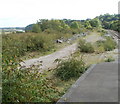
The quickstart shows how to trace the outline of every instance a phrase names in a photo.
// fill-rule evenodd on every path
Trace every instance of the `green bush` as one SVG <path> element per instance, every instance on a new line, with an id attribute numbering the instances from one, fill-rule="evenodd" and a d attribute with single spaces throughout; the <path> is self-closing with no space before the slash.
<path id="1" fill-rule="evenodd" d="M 34 71 L 30 69 L 18 70 L 20 69 L 13 69 L 14 67 L 12 66 L 8 68 L 10 69 L 4 70 L 3 69 L 2 76 L 3 74 L 2 79 L 3 77 L 2 84 L 2 100 L 3 104 L 5 102 L 49 102 L 53 101 L 54 103 L 54 99 L 58 97 L 57 95 L 59 95 L 59 91 L 55 88 L 54 87 L 54 82 L 50 79 L 46 78 L 44 75 L 40 74 L 38 70 L 34 70 Z"/>
<path id="2" fill-rule="evenodd" d="M 106 51 L 110 51 L 116 48 L 116 42 L 111 38 L 107 38 L 107 40 L 104 44 L 104 47 Z"/>
<path id="3" fill-rule="evenodd" d="M 86 43 L 85 40 L 81 40 L 83 39 L 79 40 L 78 47 L 78 49 L 81 51 L 79 52 L 92 53 L 94 52 L 94 49 L 92 45 L 90 44 L 92 43 Z"/>
<path id="4" fill-rule="evenodd" d="M 100 41 L 102 40 L 97 41 L 97 46 L 100 47 L 100 46 L 104 47 L 104 50 L 107 51 L 111 51 L 116 48 L 116 44 L 117 45 L 115 41 L 110 37 L 108 37 L 107 36 L 106 41 Z"/>
<path id="5" fill-rule="evenodd" d="M 6 56 L 15 56 L 19 57 L 24 55 L 27 52 L 39 51 L 42 52 L 49 51 L 54 48 L 54 44 L 53 42 L 56 37 L 56 36 L 50 34 L 48 37 L 48 34 L 39 34 L 35 33 L 37 34 L 33 33 L 22 33 L 24 34 L 20 33 L 22 34 L 12 34 L 3 36 L 2 41 L 3 47 L 2 45 L 3 50 L 3 54 L 7 54 Z M 2 55 L 4 56 L 6 55 Z"/>
<path id="6" fill-rule="evenodd" d="M 66 60 L 68 61 L 62 61 L 59 63 L 57 69 L 56 67 L 56 71 L 55 75 L 61 79 L 61 80 L 65 80 L 66 81 L 72 78 L 78 78 L 81 74 L 82 73 L 86 70 L 86 68 L 84 62 L 81 60 L 79 60 L 71 58 L 71 59 Z"/>
<path id="7" fill-rule="evenodd" d="M 109 58 L 105 59 L 105 62 L 108 62 L 115 61 L 115 59 L 111 57 L 107 57 Z"/>
<path id="8" fill-rule="evenodd" d="M 96 53 L 98 54 L 101 53 L 105 52 L 105 50 L 103 46 L 97 46 L 95 52 Z"/>

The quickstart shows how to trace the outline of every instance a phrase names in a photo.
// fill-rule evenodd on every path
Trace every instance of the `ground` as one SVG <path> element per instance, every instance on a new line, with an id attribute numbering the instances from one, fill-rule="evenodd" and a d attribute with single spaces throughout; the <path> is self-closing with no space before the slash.
<path id="1" fill-rule="evenodd" d="M 82 58 L 80 57 L 83 56 L 83 59 L 86 64 L 86 65 L 90 66 L 88 65 L 104 62 L 102 61 L 106 61 L 104 60 L 109 57 L 113 57 L 113 58 L 117 59 L 118 54 L 117 49 L 116 49 L 112 51 L 101 53 L 100 54 L 94 53 L 89 54 L 87 53 L 75 53 L 73 52 L 76 52 L 77 48 L 77 43 L 73 43 L 72 45 L 66 46 L 63 48 L 62 48 L 51 54 L 43 56 L 41 56 L 38 58 L 30 59 L 23 62 L 25 63 L 21 63 L 23 67 L 24 66 L 28 67 L 34 65 L 37 67 L 39 67 L 42 72 L 43 70 L 44 69 L 48 69 L 50 68 L 55 69 L 53 68 L 57 65 L 54 61 L 57 59 L 66 59 L 68 58 L 72 55 L 72 56 L 77 55 L 78 58 Z M 57 101 L 60 97 L 61 96 L 67 91 L 70 86 L 78 79 L 72 79 L 68 81 L 63 81 L 58 78 L 54 76 L 54 70 L 47 71 L 47 70 L 44 72 L 48 78 L 52 79 L 55 83 L 55 88 L 57 88 L 61 94 L 61 95 L 56 97 L 57 99 Z M 100 39 L 101 39 L 101 35 L 95 32 L 90 33 L 88 36 L 85 37 L 86 41 L 94 43 L 95 42 Z M 42 65 L 42 66 L 40 65 L 41 63 Z M 74 53 L 73 55 L 72 53 L 73 53 Z M 43 68 L 42 70 L 41 68 Z M 90 39 L 92 40 L 89 40 Z M 54 96 L 54 93 L 53 94 Z"/>
<path id="2" fill-rule="evenodd" d="M 83 74 L 72 86 L 69 90 L 58 102 L 117 102 L 118 100 L 118 63 L 116 62 L 111 62 L 109 63 L 102 63 L 95 65 L 87 70 L 86 73 Z"/>
<path id="3" fill-rule="evenodd" d="M 65 59 L 69 57 L 69 56 L 75 52 L 76 52 L 77 48 L 77 43 L 74 43 L 74 44 L 67 46 L 66 47 L 55 52 L 51 54 L 44 56 L 38 57 L 40 58 L 35 58 L 27 60 L 21 63 L 21 66 L 24 67 L 28 67 L 35 66 L 41 70 L 41 71 L 49 69 L 52 69 L 56 67 L 57 63 L 53 62 L 57 59 Z M 117 54 L 117 49 L 109 52 L 107 52 L 98 54 L 94 53 L 90 54 L 84 54 L 83 57 L 84 55 L 83 59 L 87 65 L 89 65 L 101 62 L 105 60 L 106 58 L 111 57 L 116 59 L 118 55 Z M 103 37 L 101 37 L 100 33 L 94 32 L 90 32 L 89 35 L 88 35 L 85 37 L 84 38 L 87 42 L 94 43 L 99 40 L 103 39 Z M 82 53 L 81 54 L 82 56 Z"/>

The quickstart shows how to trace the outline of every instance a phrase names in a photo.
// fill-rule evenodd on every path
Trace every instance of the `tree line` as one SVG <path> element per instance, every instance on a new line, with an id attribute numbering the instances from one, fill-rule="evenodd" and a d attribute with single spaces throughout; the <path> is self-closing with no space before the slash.
<path id="1" fill-rule="evenodd" d="M 120 21 L 119 23 L 120 18 L 120 14 L 116 14 L 112 15 L 108 14 L 103 14 L 105 15 L 101 15 L 97 17 L 101 22 L 103 27 L 103 28 L 108 29 L 114 30 L 120 32 Z"/>
<path id="2" fill-rule="evenodd" d="M 94 18 L 93 19 L 79 20 L 63 19 L 64 20 L 54 19 L 50 20 L 46 19 L 40 19 L 36 22 L 38 23 L 28 25 L 28 27 L 27 25 L 25 29 L 27 33 L 28 32 L 33 32 L 38 33 L 42 32 L 53 33 L 59 33 L 57 32 L 66 33 L 70 33 L 74 34 L 87 30 L 92 30 L 96 28 L 100 29 L 102 28 L 106 29 L 110 29 L 120 32 L 120 24 L 119 20 L 120 16 L 119 14 L 109 15 L 111 14 L 103 14 L 105 15 L 101 15 Z"/>

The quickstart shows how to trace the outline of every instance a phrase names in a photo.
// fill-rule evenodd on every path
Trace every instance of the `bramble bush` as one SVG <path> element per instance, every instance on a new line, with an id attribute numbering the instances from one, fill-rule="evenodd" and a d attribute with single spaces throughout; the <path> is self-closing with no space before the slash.
<path id="1" fill-rule="evenodd" d="M 40 74 L 38 70 L 36 69 L 33 70 L 29 69 L 15 69 L 14 65 L 7 68 L 9 69 L 3 69 L 2 76 L 3 80 L 2 81 L 3 84 L 1 85 L 3 86 L 2 91 L 2 100 L 3 104 L 5 102 L 55 102 L 58 97 L 59 93 L 59 91 L 53 86 L 54 82 L 50 79 L 46 78 L 44 75 Z"/>
<path id="2" fill-rule="evenodd" d="M 57 66 L 55 76 L 60 78 L 61 80 L 65 80 L 66 81 L 72 78 L 76 78 L 80 77 L 80 76 L 86 69 L 85 63 L 80 59 L 80 60 L 72 58 L 69 59 L 64 61 L 59 62 L 58 67 Z"/>
<path id="3" fill-rule="evenodd" d="M 25 55 L 26 52 L 33 51 L 38 51 L 43 52 L 48 51 L 54 47 L 53 40 L 58 36 L 49 34 L 43 34 L 28 33 L 24 33 L 22 34 L 14 34 L 4 35 L 2 38 L 2 45 L 3 43 L 2 50 L 2 102 L 55 102 L 57 98 L 58 100 L 59 91 L 53 86 L 54 82 L 46 77 L 39 73 L 37 69 L 31 70 L 33 68 L 29 69 L 18 69 L 19 63 L 21 62 L 20 57 L 24 55 Z"/>
<path id="4" fill-rule="evenodd" d="M 25 34 L 15 34 L 7 35 L 3 36 L 3 51 L 8 51 L 9 53 L 8 55 L 12 53 L 13 54 L 17 55 L 18 56 L 22 56 L 27 52 L 38 51 L 42 52 L 43 51 L 47 51 L 55 47 L 54 46 L 54 45 L 52 40 L 54 39 L 53 36 L 50 35 L 48 38 L 48 35 L 43 34 L 27 33 Z"/>
<path id="5" fill-rule="evenodd" d="M 56 89 L 55 82 L 46 76 L 42 74 L 39 73 L 38 69 L 36 69 L 32 70 L 32 66 L 30 69 L 23 68 L 25 69 L 18 69 L 19 65 L 19 63 L 23 60 L 19 59 L 26 54 L 28 52 L 33 52 L 35 51 L 44 52 L 52 50 L 54 47 L 55 40 L 63 36 L 67 38 L 71 35 L 69 34 L 52 34 L 50 33 L 48 34 L 44 32 L 42 33 L 29 33 L 13 34 L 3 35 L 2 38 L 2 81 L 2 102 L 55 102 L 60 98 L 61 92 L 58 91 L 58 89 Z"/>

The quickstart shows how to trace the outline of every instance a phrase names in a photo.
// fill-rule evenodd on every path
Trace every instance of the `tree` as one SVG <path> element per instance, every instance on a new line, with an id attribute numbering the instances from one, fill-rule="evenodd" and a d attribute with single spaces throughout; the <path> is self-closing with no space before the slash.
<path id="1" fill-rule="evenodd" d="M 101 24 L 100 20 L 97 18 L 95 18 L 89 21 L 92 27 L 100 27 L 98 28 L 102 27 Z"/>
<path id="2" fill-rule="evenodd" d="M 32 32 L 39 33 L 41 32 L 41 28 L 40 27 L 38 24 L 34 24 L 32 28 Z"/>
<path id="3" fill-rule="evenodd" d="M 120 22 L 118 21 L 112 21 L 110 29 L 111 28 L 113 30 L 120 32 Z"/>
<path id="4" fill-rule="evenodd" d="M 74 29 L 79 29 L 79 24 L 75 21 L 73 22 L 72 22 L 70 27 Z"/>
<path id="5" fill-rule="evenodd" d="M 87 29 L 92 29 L 92 27 L 89 21 L 85 21 L 84 23 L 84 27 Z"/>

